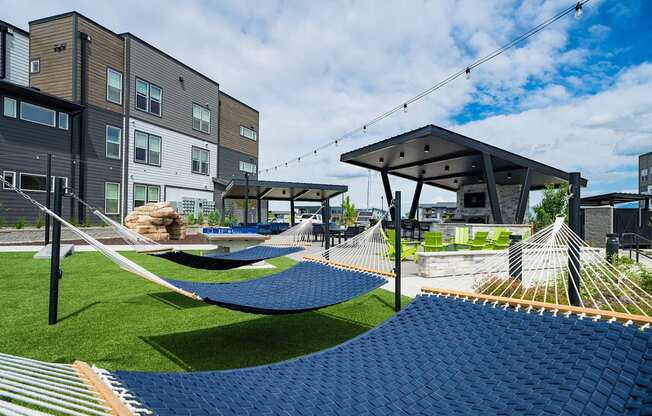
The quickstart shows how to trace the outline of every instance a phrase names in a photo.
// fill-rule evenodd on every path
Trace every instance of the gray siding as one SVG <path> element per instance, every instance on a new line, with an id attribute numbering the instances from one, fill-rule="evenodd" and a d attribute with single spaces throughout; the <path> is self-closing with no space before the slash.
<path id="1" fill-rule="evenodd" d="M 21 33 L 13 30 L 13 36 L 11 28 L 10 31 L 6 36 L 7 42 L 7 53 L 6 80 L 20 85 L 29 86 L 29 38 Z M 0 58 L 0 65 L 2 65 L 1 56 Z M 2 47 L 0 38 L 0 47 Z"/>
<path id="2" fill-rule="evenodd" d="M 250 161 L 252 158 L 254 164 L 258 165 L 258 160 L 256 157 L 230 149 L 220 145 L 219 150 L 219 154 L 218 177 L 227 180 L 234 178 L 244 178 L 244 173 L 240 169 L 239 162 L 243 161 L 251 163 Z M 257 179 L 257 173 L 249 177 L 252 179 Z"/>
<path id="3" fill-rule="evenodd" d="M 86 162 L 84 168 L 85 199 L 89 204 L 103 210 L 104 204 L 105 182 L 122 182 L 122 160 L 111 159 L 106 157 L 106 126 L 111 125 L 116 127 L 123 128 L 123 115 L 104 110 L 90 107 L 84 111 L 88 118 L 87 133 L 84 139 L 84 158 Z M 86 211 L 86 215 L 92 223 L 98 223 L 97 219 Z M 122 144 L 124 147 L 124 130 L 123 132 Z"/>
<path id="4" fill-rule="evenodd" d="M 218 127 L 219 90 L 218 86 L 161 53 L 132 37 L 128 37 L 129 73 L 127 77 L 129 84 L 129 95 L 128 100 L 130 116 L 191 136 L 217 144 Z M 162 113 L 160 117 L 135 109 L 135 87 L 136 77 L 162 88 Z M 211 111 L 211 130 L 210 134 L 203 133 L 192 128 L 192 102 L 205 106 L 207 105 Z M 182 76 L 183 82 L 179 81 Z"/>
<path id="5" fill-rule="evenodd" d="M 71 170 L 73 166 L 69 154 L 71 143 L 71 132 L 7 117 L 0 115 L 0 171 L 13 171 L 18 177 L 16 185 L 20 184 L 20 172 L 25 173 L 45 175 L 47 167 L 46 153 L 50 153 L 54 155 L 52 175 L 71 178 Z M 5 226 L 13 225 L 17 219 L 22 218 L 28 226 L 33 225 L 40 214 L 39 210 L 26 200 L 12 190 L 4 190 L 0 185 L 0 217 Z M 45 203 L 45 192 L 28 192 L 29 196 L 41 203 Z M 71 204 L 64 201 L 63 214 L 66 219 L 72 215 L 70 209 Z M 0 107 L 2 107 L 2 95 L 0 95 Z"/>
<path id="6" fill-rule="evenodd" d="M 652 153 L 648 153 L 640 156 L 639 159 L 639 193 L 648 193 L 652 194 L 649 188 L 652 187 Z M 647 175 L 643 176 L 641 172 L 647 169 Z"/>

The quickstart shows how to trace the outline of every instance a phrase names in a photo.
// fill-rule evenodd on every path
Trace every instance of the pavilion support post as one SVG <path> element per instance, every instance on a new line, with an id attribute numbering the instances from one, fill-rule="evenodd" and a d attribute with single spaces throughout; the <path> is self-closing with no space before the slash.
<path id="1" fill-rule="evenodd" d="M 381 177 L 384 190 L 387 201 L 392 201 L 392 192 L 387 171 L 383 170 L 382 172 L 381 170 Z M 395 219 L 395 209 L 391 206 L 393 205 L 389 204 L 389 210 L 391 219 Z"/>
<path id="2" fill-rule="evenodd" d="M 394 209 L 397 214 L 394 219 L 395 225 L 395 264 L 394 268 L 395 278 L 395 311 L 397 312 L 401 310 L 401 220 L 400 216 L 401 208 L 401 192 L 396 190 L 394 198 Z"/>
<path id="3" fill-rule="evenodd" d="M 581 306 L 580 293 L 581 284 L 580 277 L 581 273 L 580 252 L 580 248 L 577 239 L 570 239 L 568 251 L 568 267 L 570 271 L 568 281 L 569 301 L 572 306 Z M 569 215 L 569 227 L 573 232 L 579 236 L 581 227 L 580 222 L 581 178 L 580 173 L 574 172 L 569 174 L 569 181 L 571 196 L 568 203 Z"/>
<path id="4" fill-rule="evenodd" d="M 523 255 L 523 249 L 520 243 L 522 240 L 522 235 L 512 235 L 510 238 L 510 244 L 508 254 L 508 258 L 509 276 L 514 279 L 522 280 L 522 273 L 523 267 L 522 263 Z"/>
<path id="5" fill-rule="evenodd" d="M 244 218 L 244 226 L 247 227 L 248 225 L 248 220 L 249 198 L 249 174 L 245 172 L 245 187 Z"/>
<path id="6" fill-rule="evenodd" d="M 224 225 L 226 220 L 225 203 L 225 192 L 221 193 L 221 211 L 222 225 Z"/>
<path id="7" fill-rule="evenodd" d="M 415 191 L 410 209 L 408 218 L 412 220 L 415 219 L 418 208 L 421 193 L 423 186 L 423 180 L 418 180 L 415 189 Z"/>
<path id="8" fill-rule="evenodd" d="M 325 250 L 329 250 L 330 246 L 330 200 L 326 198 L 323 202 L 323 212 L 322 216 L 323 220 L 323 230 L 324 244 Z"/>
<path id="9" fill-rule="evenodd" d="M 261 223 L 261 208 L 262 210 L 261 203 L 261 199 L 259 198 L 256 199 L 257 211 L 257 222 L 260 223 Z"/>
<path id="10" fill-rule="evenodd" d="M 495 224 L 502 224 L 503 222 L 498 195 L 493 165 L 490 154 L 484 151 L 482 155 L 483 163 L 483 170 L 485 178 L 489 200 L 493 218 Z"/>
<path id="11" fill-rule="evenodd" d="M 523 184 L 520 193 L 518 206 L 514 222 L 514 224 L 522 224 L 524 221 L 529 198 L 532 176 L 533 173 L 531 168 L 527 168 Z"/>
<path id="12" fill-rule="evenodd" d="M 54 220 L 52 226 L 51 262 L 50 279 L 49 306 L 48 322 L 50 326 L 57 323 L 58 317 L 58 303 L 59 281 L 62 274 L 60 268 L 61 222 Z M 62 199 L 65 185 L 63 178 L 57 178 L 55 182 L 55 188 L 53 204 L 53 212 L 60 217 L 62 210 Z"/>
<path id="13" fill-rule="evenodd" d="M 295 211 L 294 198 L 293 191 L 291 191 L 290 194 L 290 227 L 294 226 L 295 220 Z"/>

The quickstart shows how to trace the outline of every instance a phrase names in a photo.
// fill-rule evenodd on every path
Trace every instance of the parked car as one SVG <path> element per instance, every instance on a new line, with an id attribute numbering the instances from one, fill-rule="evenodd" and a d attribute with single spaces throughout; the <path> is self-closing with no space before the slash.
<path id="1" fill-rule="evenodd" d="M 315 224 L 322 224 L 322 218 L 321 214 L 313 214 L 305 213 L 307 214 L 302 214 L 299 220 L 300 222 L 304 222 L 308 221 L 312 219 L 312 223 Z"/>

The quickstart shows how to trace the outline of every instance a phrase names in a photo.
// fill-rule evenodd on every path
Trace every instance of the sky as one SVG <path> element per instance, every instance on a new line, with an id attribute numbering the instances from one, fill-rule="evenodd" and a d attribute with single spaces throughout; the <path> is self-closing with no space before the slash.
<path id="1" fill-rule="evenodd" d="M 1 19 L 27 30 L 29 21 L 74 9 L 117 32 L 131 32 L 219 82 L 222 89 L 260 111 L 260 169 L 276 165 L 337 138 L 441 80 L 575 2 L 566 0 L 448 0 L 389 2 L 337 0 L 326 2 L 284 1 L 124 1 L 98 2 L 58 0 L 20 2 L 0 0 Z M 382 185 L 378 174 L 338 162 L 341 153 L 432 123 L 567 171 L 579 171 L 590 181 L 584 195 L 615 191 L 638 192 L 638 155 L 652 149 L 652 0 L 593 0 L 586 5 L 582 17 L 567 16 L 514 49 L 472 71 L 470 79 L 461 78 L 368 129 L 291 166 L 261 175 L 261 179 L 318 182 L 349 185 L 349 196 L 358 207 L 381 206 Z M 421 202 L 454 201 L 454 193 L 425 186 Z M 415 183 L 392 178 L 392 186 L 411 199 Z M 536 193 L 529 202 L 537 203 Z"/>

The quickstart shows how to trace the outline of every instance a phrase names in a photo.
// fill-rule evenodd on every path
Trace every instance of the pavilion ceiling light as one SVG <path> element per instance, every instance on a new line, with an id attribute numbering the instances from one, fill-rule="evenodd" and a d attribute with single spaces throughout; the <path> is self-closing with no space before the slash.
<path id="1" fill-rule="evenodd" d="M 477 164 L 476 162 L 472 162 L 471 167 L 472 168 L 474 169 L 477 168 Z"/>
<path id="2" fill-rule="evenodd" d="M 421 170 L 421 174 L 424 175 L 426 172 L 426 170 Z"/>
<path id="3" fill-rule="evenodd" d="M 384 158 L 382 157 L 379 158 L 379 163 L 383 163 L 384 162 Z"/>
<path id="4" fill-rule="evenodd" d="M 510 173 L 507 174 L 507 179 L 510 180 L 512 179 L 512 174 Z"/>
<path id="5" fill-rule="evenodd" d="M 430 151 L 430 145 L 426 144 L 424 147 L 424 152 L 427 153 Z"/>
<path id="6" fill-rule="evenodd" d="M 449 171 L 450 170 L 450 166 L 449 165 L 445 165 L 444 168 L 445 171 Z"/>
<path id="7" fill-rule="evenodd" d="M 456 184 L 458 183 L 458 180 L 456 179 L 454 179 L 453 183 Z"/>
<path id="8" fill-rule="evenodd" d="M 402 150 L 399 154 L 399 158 L 403 159 L 405 156 L 405 154 Z"/>

